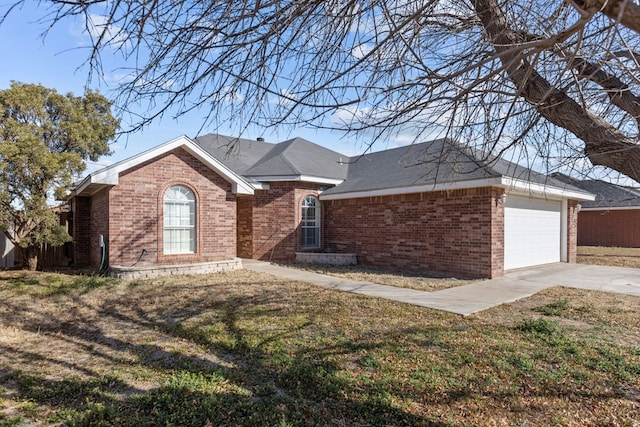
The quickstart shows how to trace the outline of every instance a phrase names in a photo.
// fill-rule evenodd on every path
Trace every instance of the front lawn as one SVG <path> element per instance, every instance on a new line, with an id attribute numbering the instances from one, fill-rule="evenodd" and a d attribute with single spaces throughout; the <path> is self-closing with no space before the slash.
<path id="1" fill-rule="evenodd" d="M 0 272 L 0 425 L 74 425 L 147 426 L 151 425 L 228 426 L 381 426 L 572 425 L 576 426 L 635 425 L 640 417 L 640 298 L 558 288 L 466 318 L 433 310 L 331 290 L 242 270 L 230 273 L 129 282 L 46 273 Z"/>
<path id="2" fill-rule="evenodd" d="M 599 247 L 587 246 L 579 246 L 577 252 L 577 259 L 578 263 L 598 265 L 636 268 L 640 268 L 640 248 Z"/>
<path id="3" fill-rule="evenodd" d="M 464 279 L 436 273 L 423 273 L 371 267 L 359 265 L 337 265 L 306 263 L 281 263 L 285 267 L 292 268 L 319 273 L 361 282 L 367 282 L 398 287 L 420 290 L 430 292 L 464 285 L 479 281 L 480 279 Z"/>

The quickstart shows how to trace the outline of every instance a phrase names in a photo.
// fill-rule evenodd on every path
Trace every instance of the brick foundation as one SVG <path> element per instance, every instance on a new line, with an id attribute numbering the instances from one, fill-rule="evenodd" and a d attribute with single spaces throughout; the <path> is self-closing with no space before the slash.
<path id="1" fill-rule="evenodd" d="M 179 264 L 173 265 L 159 265 L 143 267 L 132 267 L 112 266 L 110 269 L 110 274 L 115 277 L 127 279 L 143 279 L 161 277 L 166 276 L 183 275 L 206 274 L 227 271 L 232 271 L 242 268 L 242 264 L 240 259 L 236 258 L 237 259 L 202 263 Z"/>

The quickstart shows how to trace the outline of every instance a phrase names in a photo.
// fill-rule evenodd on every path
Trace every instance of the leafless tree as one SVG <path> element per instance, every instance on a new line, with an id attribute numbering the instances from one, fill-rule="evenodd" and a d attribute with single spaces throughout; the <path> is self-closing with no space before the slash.
<path id="1" fill-rule="evenodd" d="M 139 127 L 171 110 L 182 114 L 196 108 L 206 110 L 206 125 L 216 125 L 221 116 L 242 126 L 257 124 L 264 126 L 305 125 L 364 134 L 371 141 L 401 129 L 420 139 L 438 133 L 453 137 L 487 153 L 499 154 L 519 143 L 526 151 L 562 164 L 585 155 L 593 165 L 601 165 L 640 181 L 640 149 L 638 142 L 640 115 L 638 52 L 640 25 L 640 7 L 637 0 L 368 0 L 246 0 L 224 1 L 156 0 L 45 0 L 50 25 L 81 16 L 92 39 L 93 49 L 89 61 L 93 71 L 102 76 L 101 57 L 106 49 L 118 51 L 130 64 L 129 77 L 119 88 L 119 106 L 146 101 L 148 113 L 139 118 Z"/>

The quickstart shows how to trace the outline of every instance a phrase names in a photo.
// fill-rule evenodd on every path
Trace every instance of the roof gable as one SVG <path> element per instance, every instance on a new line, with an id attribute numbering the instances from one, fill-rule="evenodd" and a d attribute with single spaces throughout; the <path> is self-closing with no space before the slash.
<path id="1" fill-rule="evenodd" d="M 240 175 L 245 175 L 247 171 L 257 162 L 266 155 L 274 148 L 274 144 L 267 143 L 263 141 L 258 141 L 241 138 L 236 138 L 215 134 L 207 134 L 194 139 L 193 141 L 212 156 L 224 164 L 236 173 Z"/>
<path id="2" fill-rule="evenodd" d="M 183 148 L 233 185 L 233 192 L 240 194 L 252 194 L 255 188 L 269 188 L 263 183 L 273 181 L 302 181 L 333 185 L 320 196 L 324 199 L 349 198 L 493 186 L 505 188 L 511 191 L 548 197 L 593 200 L 593 196 L 587 190 L 498 158 L 482 157 L 452 140 L 442 139 L 351 157 L 345 156 L 301 138 L 295 138 L 276 144 L 211 134 L 198 137 L 195 141 L 183 136 L 93 173 L 76 185 L 73 195 L 90 195 L 107 186 L 117 185 L 120 173 L 179 147 Z"/>
<path id="3" fill-rule="evenodd" d="M 232 184 L 234 193 L 241 194 L 253 194 L 253 187 L 243 178 L 234 172 L 228 167 L 205 151 L 186 136 L 182 136 L 139 154 L 99 170 L 90 174 L 77 184 L 72 192 L 72 195 L 89 196 L 106 187 L 118 184 L 120 174 L 139 165 L 171 151 L 177 148 L 182 148 L 199 160 L 219 175 Z"/>
<path id="4" fill-rule="evenodd" d="M 331 184 L 339 184 L 347 177 L 348 167 L 344 161 L 348 157 L 302 138 L 295 138 L 276 144 L 239 138 L 233 138 L 212 134 L 197 137 L 195 142 L 216 158 L 228 166 L 237 173 L 247 178 L 258 181 L 310 181 Z"/>
<path id="5" fill-rule="evenodd" d="M 273 149 L 246 172 L 246 176 L 256 179 L 273 177 L 302 176 L 309 178 L 319 178 L 323 180 L 343 180 L 347 178 L 348 166 L 342 161 L 348 157 L 301 138 L 295 138 L 275 145 Z"/>

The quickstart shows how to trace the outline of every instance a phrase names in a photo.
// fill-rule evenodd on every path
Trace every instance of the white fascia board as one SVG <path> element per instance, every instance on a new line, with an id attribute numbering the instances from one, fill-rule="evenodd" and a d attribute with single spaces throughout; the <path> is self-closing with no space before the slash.
<path id="1" fill-rule="evenodd" d="M 118 184 L 118 174 L 102 177 L 97 181 L 95 174 L 90 174 L 81 181 L 75 187 L 69 194 L 69 196 L 74 196 L 80 194 L 93 184 L 96 184 L 102 186 L 110 186 Z"/>
<path id="2" fill-rule="evenodd" d="M 277 182 L 288 181 L 309 182 L 313 182 L 322 184 L 333 185 L 339 185 L 345 181 L 341 179 L 328 178 L 305 175 L 281 175 L 279 176 L 248 176 L 254 180 L 264 182 Z"/>
<path id="3" fill-rule="evenodd" d="M 416 193 L 465 189 L 485 187 L 498 187 L 506 189 L 510 193 L 519 194 L 531 196 L 561 199 L 570 199 L 582 201 L 594 200 L 595 196 L 584 193 L 571 191 L 556 187 L 552 187 L 506 177 L 494 177 L 480 179 L 442 183 L 391 188 L 370 190 L 336 194 L 320 194 L 320 200 L 335 200 L 370 197 L 385 196 Z"/>
<path id="4" fill-rule="evenodd" d="M 119 175 L 120 173 L 175 149 L 181 147 L 217 173 L 233 185 L 233 192 L 239 194 L 253 194 L 253 187 L 245 180 L 209 154 L 187 137 L 183 135 L 151 149 L 102 169 L 87 176 L 77 187 L 75 193 L 79 194 L 91 184 L 117 185 L 119 181 Z"/>
<path id="5" fill-rule="evenodd" d="M 543 184 L 533 183 L 533 182 L 506 177 L 502 177 L 502 183 L 501 187 L 505 188 L 508 194 L 532 196 L 558 200 L 569 199 L 580 201 L 591 201 L 595 200 L 595 195 L 587 193 L 579 192 L 559 187 L 550 186 Z"/>
<path id="6" fill-rule="evenodd" d="M 270 185 L 268 183 L 262 182 L 250 182 L 251 186 L 256 190 L 268 190 L 270 189 Z"/>
<path id="7" fill-rule="evenodd" d="M 92 177 L 90 173 L 90 175 L 86 176 L 81 182 L 73 187 L 69 195 L 70 196 L 74 196 L 81 193 L 92 183 L 91 180 Z"/>
<path id="8" fill-rule="evenodd" d="M 634 210 L 640 210 L 640 206 L 629 206 L 627 207 L 593 207 L 589 208 L 581 207 L 580 210 L 581 212 L 588 211 L 605 211 L 603 212 L 612 211 Z"/>

